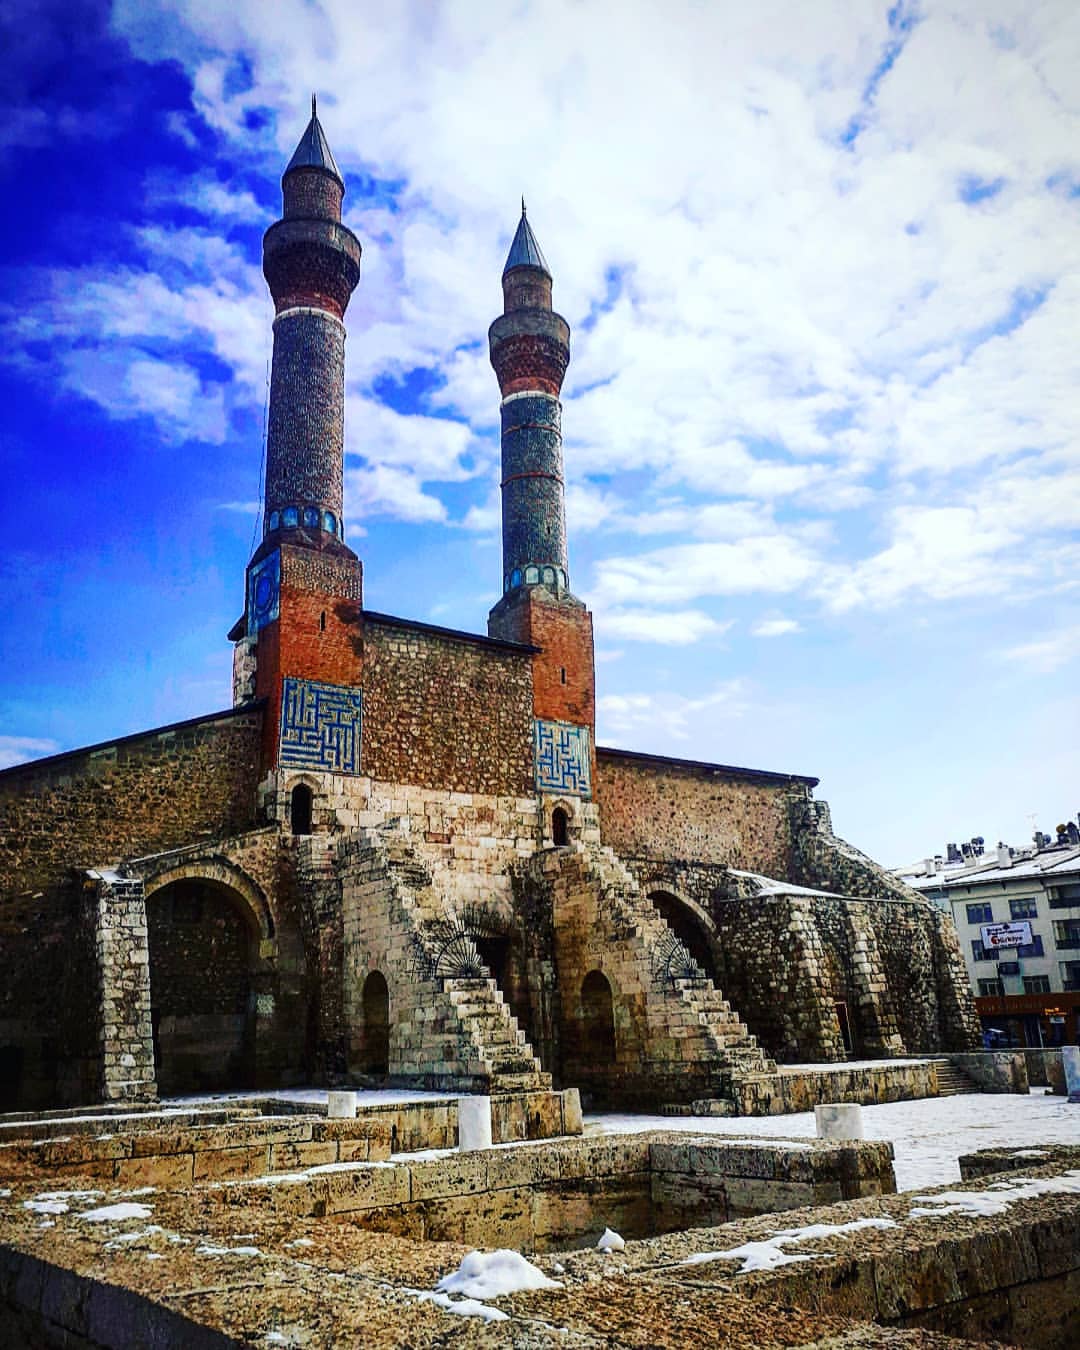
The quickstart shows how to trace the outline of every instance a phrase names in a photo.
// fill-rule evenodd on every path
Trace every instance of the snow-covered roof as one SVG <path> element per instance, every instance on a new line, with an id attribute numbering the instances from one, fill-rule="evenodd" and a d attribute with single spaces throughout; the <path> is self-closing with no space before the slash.
<path id="1" fill-rule="evenodd" d="M 1080 872 L 1080 846 L 1054 846 L 1015 858 L 1011 866 L 1002 866 L 994 851 L 961 866 L 953 866 L 932 874 L 905 877 L 907 884 L 919 890 L 1026 879 L 1053 879 L 1069 873 Z"/>

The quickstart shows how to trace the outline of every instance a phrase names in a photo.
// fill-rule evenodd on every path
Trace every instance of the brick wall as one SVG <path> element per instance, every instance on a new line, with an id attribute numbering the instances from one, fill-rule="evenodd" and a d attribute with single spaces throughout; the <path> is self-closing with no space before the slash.
<path id="1" fill-rule="evenodd" d="M 92 1029 L 93 966 L 78 956 L 87 953 L 80 870 L 244 830 L 254 819 L 262 709 L 256 707 L 181 724 L 0 773 L 0 950 L 3 954 L 4 978 L 0 983 L 0 1046 L 15 1046 L 22 1058 L 20 1099 L 32 1104 L 75 1099 L 86 1090 L 86 1061 Z"/>
<path id="2" fill-rule="evenodd" d="M 707 863 L 719 863 L 784 879 L 789 876 L 793 843 L 789 809 L 792 795 L 806 795 L 798 779 L 743 777 L 735 770 L 695 768 L 653 758 L 632 758 L 601 748 L 597 753 L 595 794 L 600 810 L 603 841 L 625 858 L 690 859 Z"/>
<path id="3" fill-rule="evenodd" d="M 532 791 L 532 687 L 529 654 L 490 643 L 366 616 L 364 620 L 364 716 L 362 761 L 365 773 L 382 780 L 467 793 L 523 795 Z"/>

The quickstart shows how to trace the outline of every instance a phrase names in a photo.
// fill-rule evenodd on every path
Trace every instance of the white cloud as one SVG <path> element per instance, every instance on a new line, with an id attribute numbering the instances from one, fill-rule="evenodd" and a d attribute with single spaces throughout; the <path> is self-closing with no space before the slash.
<path id="1" fill-rule="evenodd" d="M 744 681 L 733 679 L 716 686 L 700 697 L 688 697 L 669 691 L 601 695 L 597 701 L 597 734 L 599 742 L 621 744 L 629 740 L 637 747 L 650 746 L 658 749 L 670 740 L 685 741 L 692 735 L 698 738 L 720 721 L 738 719 L 746 714 L 750 705 Z"/>
<path id="2" fill-rule="evenodd" d="M 732 626 L 730 622 L 719 623 L 701 610 L 655 610 L 630 608 L 605 610 L 596 616 L 596 628 L 604 637 L 632 641 L 653 642 L 663 645 L 689 645 L 708 637 L 721 635 Z"/>
<path id="3" fill-rule="evenodd" d="M 800 632 L 802 627 L 797 621 L 785 618 L 764 619 L 753 626 L 752 631 L 753 636 L 763 638 L 772 638 Z"/>
<path id="4" fill-rule="evenodd" d="M 1003 658 L 1027 670 L 1049 675 L 1080 657 L 1080 624 L 1050 634 L 1045 637 L 1011 647 L 1002 652 Z"/>
<path id="5" fill-rule="evenodd" d="M 0 770 L 39 758 L 58 753 L 61 748 L 57 742 L 49 738 L 26 737 L 4 734 L 0 734 Z"/>
<path id="6" fill-rule="evenodd" d="M 592 594 L 597 607 L 625 604 L 668 605 L 677 604 L 705 596 L 794 591 L 806 585 L 819 571 L 819 562 L 814 552 L 795 538 L 778 533 L 770 536 L 748 537 L 735 543 L 714 542 L 679 545 L 640 554 L 606 558 L 597 563 L 597 583 Z"/>
<path id="7" fill-rule="evenodd" d="M 423 522 L 434 523 L 443 521 L 446 517 L 445 506 L 436 498 L 424 493 L 419 478 L 407 470 L 384 464 L 347 469 L 345 475 L 345 508 L 347 521 L 360 523 L 373 516 L 385 516 L 415 523 Z"/>

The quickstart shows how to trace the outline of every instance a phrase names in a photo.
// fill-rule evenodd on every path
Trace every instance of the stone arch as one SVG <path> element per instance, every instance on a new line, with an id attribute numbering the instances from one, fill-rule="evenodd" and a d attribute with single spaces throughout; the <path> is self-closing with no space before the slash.
<path id="1" fill-rule="evenodd" d="M 615 1064 L 617 1054 L 617 1044 L 612 987 L 606 975 L 597 967 L 587 973 L 582 983 L 580 994 L 580 1047 L 582 1060 L 598 1066 Z"/>
<path id="2" fill-rule="evenodd" d="M 715 926 L 710 916 L 696 901 L 678 895 L 667 889 L 657 887 L 647 890 L 648 899 L 706 975 L 719 987 L 720 983 L 717 958 L 713 947 L 716 940 Z"/>
<path id="3" fill-rule="evenodd" d="M 146 883 L 152 1033 L 158 1088 L 163 1096 L 254 1086 L 256 1074 L 256 1049 L 262 965 L 273 934 L 273 921 L 264 896 L 252 880 L 228 863 L 187 864 L 159 874 Z"/>
<path id="4" fill-rule="evenodd" d="M 279 782 L 272 814 L 285 829 L 293 834 L 314 833 L 320 825 L 325 825 L 329 817 L 326 810 L 326 797 L 324 787 L 319 778 L 310 773 L 296 772 L 282 776 Z M 296 830 L 294 819 L 294 807 L 297 792 L 309 794 L 309 829 L 305 832 Z"/>
<path id="5" fill-rule="evenodd" d="M 148 902 L 153 894 L 177 881 L 190 880 L 203 882 L 231 891 L 240 900 L 248 922 L 257 930 L 259 943 L 272 942 L 275 937 L 275 925 L 272 913 L 262 888 L 242 869 L 221 857 L 200 861 L 195 861 L 166 869 L 144 878 L 144 893 Z"/>
<path id="6" fill-rule="evenodd" d="M 388 983 L 380 970 L 372 970 L 365 979 L 361 995 L 362 1021 L 358 1068 L 365 1074 L 384 1076 L 389 1072 L 390 1048 L 390 1001 Z"/>

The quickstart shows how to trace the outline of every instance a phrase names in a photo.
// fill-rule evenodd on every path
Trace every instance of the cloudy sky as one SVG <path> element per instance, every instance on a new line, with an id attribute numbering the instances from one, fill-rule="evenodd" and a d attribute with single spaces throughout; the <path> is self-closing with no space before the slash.
<path id="1" fill-rule="evenodd" d="M 0 439 L 9 545 L 0 554 L 0 762 L 12 762 L 228 706 L 230 653 L 224 635 L 242 608 L 244 566 L 256 534 L 271 307 L 260 272 L 260 234 L 279 212 L 279 175 L 306 122 L 311 90 L 347 185 L 346 220 L 364 244 L 363 278 L 348 315 L 347 535 L 364 560 L 368 607 L 480 632 L 499 593 L 497 387 L 486 357 L 486 328 L 501 308 L 499 277 L 523 192 L 574 336 L 564 401 L 572 586 L 596 612 L 599 743 L 817 775 L 839 832 L 892 865 L 977 834 L 1018 843 L 1080 809 L 1076 682 L 1080 664 L 1080 83 L 1080 9 L 1073 0 L 780 0 L 374 3 L 358 0 L 22 1 L 0 17 L 0 169 L 4 193 L 0 263 Z"/>

